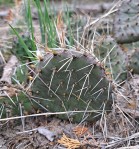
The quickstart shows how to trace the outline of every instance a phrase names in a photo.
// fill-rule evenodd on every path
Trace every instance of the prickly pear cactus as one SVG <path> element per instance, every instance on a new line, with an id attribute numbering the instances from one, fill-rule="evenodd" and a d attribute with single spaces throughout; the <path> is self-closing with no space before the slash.
<path id="1" fill-rule="evenodd" d="M 14 86 L 7 86 L 5 85 L 2 89 L 3 93 L 0 93 L 0 118 L 5 118 L 17 116 L 21 116 L 23 115 L 36 113 L 39 110 L 37 109 L 42 109 L 46 110 L 45 107 L 38 105 L 40 104 L 36 102 L 34 98 L 32 98 L 24 91 Z"/>
<path id="2" fill-rule="evenodd" d="M 5 95 L 1 94 L 0 95 L 1 99 L 0 100 L 0 108 L 1 106 L 0 113 L 0 118 L 6 118 L 14 116 L 19 116 L 22 114 L 20 113 L 25 114 L 25 109 L 27 113 L 28 111 L 28 113 L 31 112 L 32 106 L 32 105 L 27 97 L 22 93 L 23 94 L 19 94 L 19 96 L 17 93 L 17 97 L 15 94 L 13 97 L 8 96 L 8 98 L 5 93 Z M 12 87 L 12 89 L 10 88 L 13 93 L 13 95 L 15 90 Z M 8 87 L 4 87 L 6 88 L 10 89 Z"/>
<path id="3" fill-rule="evenodd" d="M 129 59 L 130 59 L 129 62 L 129 69 L 133 71 L 133 73 L 138 74 L 139 74 L 139 49 L 135 49 L 131 55 Z"/>
<path id="4" fill-rule="evenodd" d="M 124 53 L 120 47 L 115 41 L 112 37 L 108 36 L 102 40 L 100 44 L 99 42 L 98 46 L 97 44 L 94 50 L 94 53 L 98 58 L 104 65 L 104 66 L 107 71 L 107 72 L 111 78 L 117 82 L 122 81 L 126 79 L 127 71 L 126 72 L 127 67 L 126 69 L 127 63 L 127 57 L 125 53 Z"/>
<path id="5" fill-rule="evenodd" d="M 125 0 L 121 5 L 115 16 L 113 29 L 114 35 L 115 38 L 118 43 L 128 43 L 135 42 L 139 40 L 139 15 L 138 17 L 139 9 L 139 1 L 137 0 Z"/>
<path id="6" fill-rule="evenodd" d="M 67 114 L 57 116 L 63 119 L 69 119 L 75 122 L 79 122 L 82 120 L 93 121 L 98 119 L 102 114 L 106 110 L 111 110 L 112 98 L 112 88 L 111 83 L 107 80 L 105 72 L 99 61 L 93 56 L 74 51 L 57 51 L 53 53 L 47 53 L 43 60 L 39 62 L 39 63 L 35 72 L 33 69 L 32 73 L 34 73 L 34 78 L 27 88 L 27 89 L 20 88 L 20 86 L 12 85 L 1 84 L 1 89 L 0 98 L 1 96 L 0 103 L 0 118 L 4 118 L 13 116 L 17 116 L 32 113 L 36 113 L 37 110 L 47 112 L 47 111 L 54 112 L 68 112 Z M 80 113 L 73 113 L 76 111 L 83 111 Z"/>
<path id="7" fill-rule="evenodd" d="M 72 120 L 76 122 L 80 122 L 81 120 L 85 120 L 92 121 L 100 117 L 105 110 L 111 110 L 112 97 L 111 93 L 112 91 L 111 84 L 106 78 L 105 72 L 103 68 L 97 59 L 93 56 L 74 51 L 56 51 L 53 53 L 47 53 L 42 61 L 38 65 L 36 74 L 33 76 L 36 78 L 33 82 L 31 88 L 33 97 L 35 97 L 37 101 L 48 109 L 48 111 L 55 112 L 66 112 L 70 111 L 70 113 L 63 115 L 57 116 L 63 119 L 68 119 Z M 81 113 L 74 113 L 71 111 L 84 111 Z M 90 111 L 89 113 L 85 111 Z"/>

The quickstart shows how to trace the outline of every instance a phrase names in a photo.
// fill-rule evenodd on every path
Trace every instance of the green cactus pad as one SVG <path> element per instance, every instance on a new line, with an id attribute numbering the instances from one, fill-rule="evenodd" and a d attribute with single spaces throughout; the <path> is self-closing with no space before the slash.
<path id="1" fill-rule="evenodd" d="M 138 17 L 139 9 L 139 1 L 137 0 L 126 0 L 125 2 L 124 0 L 120 7 L 115 16 L 113 29 L 114 35 L 115 38 L 118 43 L 128 43 L 135 42 L 139 40 L 139 15 Z"/>
<path id="2" fill-rule="evenodd" d="M 28 99 L 27 101 L 27 97 L 23 94 L 20 94 L 20 95 L 12 97 L 4 97 L 0 99 L 0 109 L 1 107 L 0 112 L 1 116 L 0 118 L 5 118 L 15 116 L 20 116 L 22 112 L 23 116 L 25 112 L 26 109 L 26 112 L 31 113 L 32 105 Z"/>
<path id="3" fill-rule="evenodd" d="M 42 109 L 46 111 L 48 110 L 42 105 L 41 105 L 35 100 L 36 98 L 31 96 L 26 93 L 26 91 L 20 88 L 15 85 L 15 87 L 8 85 L 7 87 L 5 86 L 3 86 L 3 90 L 1 90 L 0 97 L 0 118 L 6 118 L 11 117 L 20 116 L 28 114 L 35 114 L 39 110 L 41 111 Z M 4 92 L 7 92 L 5 95 Z"/>
<path id="4" fill-rule="evenodd" d="M 131 54 L 129 62 L 129 69 L 131 70 L 132 68 L 133 73 L 138 74 L 139 74 L 139 49 L 135 49 L 133 53 Z"/>
<path id="5" fill-rule="evenodd" d="M 111 78 L 117 82 L 122 81 L 126 79 L 127 71 L 126 72 L 127 67 L 126 69 L 127 63 L 127 58 L 126 54 L 122 51 L 121 47 L 117 44 L 113 38 L 109 36 L 108 36 L 104 38 L 102 42 L 97 45 L 96 46 L 94 50 L 94 53 L 98 58 L 104 65 L 105 69 L 107 69 L 108 75 L 109 73 Z"/>
<path id="6" fill-rule="evenodd" d="M 84 119 L 88 121 L 92 121 L 100 117 L 105 110 L 110 110 L 112 102 L 111 88 L 111 84 L 106 78 L 105 72 L 103 68 L 99 62 L 95 57 L 88 54 L 83 54 L 79 52 L 73 51 L 56 51 L 53 53 L 47 53 L 44 58 L 44 60 L 40 62 L 37 68 L 37 72 L 39 72 L 34 75 L 38 75 L 34 81 L 33 81 L 31 89 L 33 95 L 41 105 L 45 106 L 50 112 L 56 112 L 79 111 L 84 111 L 83 113 L 73 113 L 57 116 L 63 119 L 69 119 L 74 121 L 79 122 Z M 94 111 L 92 110 L 97 110 L 94 112 L 89 113 L 85 111 Z M 38 100 L 43 99 L 45 100 Z"/>

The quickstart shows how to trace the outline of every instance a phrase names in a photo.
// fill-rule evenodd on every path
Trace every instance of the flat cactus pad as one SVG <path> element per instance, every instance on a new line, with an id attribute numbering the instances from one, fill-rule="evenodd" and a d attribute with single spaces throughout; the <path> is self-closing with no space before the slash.
<path id="1" fill-rule="evenodd" d="M 120 82 L 126 79 L 127 73 L 127 56 L 126 54 L 122 49 L 111 36 L 107 36 L 101 41 L 102 42 L 95 46 L 94 53 L 98 58 L 104 65 L 105 69 L 107 69 L 107 72 L 112 79 L 113 80 L 117 82 Z"/>
<path id="2" fill-rule="evenodd" d="M 138 16 L 139 10 L 139 1 L 137 0 L 125 0 L 121 5 L 115 16 L 113 30 L 115 38 L 116 39 L 118 43 L 128 43 L 135 42 L 139 40 L 139 14 Z"/>
<path id="3" fill-rule="evenodd" d="M 44 57 L 43 61 L 39 62 L 36 73 L 34 75 L 35 80 L 33 81 L 31 89 L 34 97 L 39 100 L 39 103 L 47 108 L 51 112 L 71 112 L 64 115 L 59 115 L 57 116 L 63 119 L 68 119 L 72 120 L 76 122 L 80 122 L 82 120 L 92 121 L 100 117 L 105 110 L 110 110 L 112 102 L 112 92 L 111 83 L 107 80 L 104 69 L 101 65 L 99 61 L 93 56 L 88 54 L 84 54 L 76 51 L 68 51 L 65 50 L 61 51 L 56 51 L 52 53 L 47 53 Z M 84 111 L 80 113 L 73 113 L 76 111 Z"/>

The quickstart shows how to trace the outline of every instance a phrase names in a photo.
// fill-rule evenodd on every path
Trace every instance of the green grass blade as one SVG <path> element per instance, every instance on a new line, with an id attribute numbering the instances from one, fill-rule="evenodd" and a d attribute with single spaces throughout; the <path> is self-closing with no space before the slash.
<path id="1" fill-rule="evenodd" d="M 35 0 L 36 5 L 37 7 L 39 19 L 40 29 L 41 31 L 42 43 L 45 43 L 46 39 L 45 34 L 46 34 L 46 30 L 45 21 L 42 10 L 40 2 L 40 0 Z"/>
<path id="2" fill-rule="evenodd" d="M 35 59 L 31 53 L 27 46 L 21 37 L 15 29 L 9 24 L 10 28 L 11 27 L 15 34 L 18 38 L 20 43 L 23 47 L 24 48 L 27 55 L 28 55 L 29 59 L 31 59 L 31 61 L 35 60 Z"/>
<path id="3" fill-rule="evenodd" d="M 36 51 L 36 45 L 35 45 L 35 42 L 34 42 L 35 38 L 34 38 L 34 28 L 33 28 L 32 13 L 31 13 L 31 6 L 30 6 L 31 4 L 30 4 L 30 0 L 27 1 L 27 4 L 25 3 L 25 7 L 26 7 L 26 19 L 28 23 L 29 32 L 31 33 L 32 42 L 31 42 L 32 48 L 34 51 Z M 24 2 L 25 2 L 25 1 Z"/>
<path id="4" fill-rule="evenodd" d="M 68 34 L 69 38 L 69 43 L 71 47 L 74 43 L 74 39 L 72 31 L 70 17 L 70 13 L 68 8 L 67 6 L 66 13 L 66 18 L 65 18 L 67 21 L 67 27 L 69 31 L 69 36 Z"/>
<path id="5" fill-rule="evenodd" d="M 49 1 L 46 2 L 46 0 L 44 0 L 44 7 L 45 21 L 48 34 L 48 46 L 50 47 L 54 47 L 56 44 L 56 31 L 54 23 L 54 18 L 50 18 L 49 16 L 49 11 L 50 13 L 52 16 L 52 12 L 50 12 L 51 10 L 50 8 L 49 10 L 47 9 L 51 7 L 50 6 Z"/>

